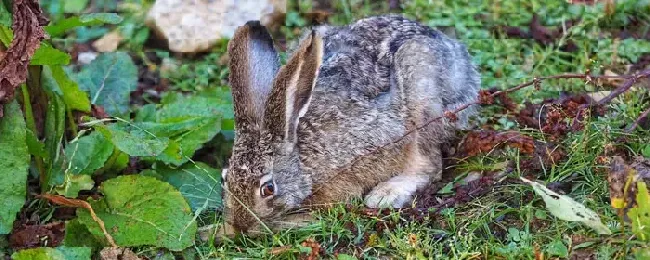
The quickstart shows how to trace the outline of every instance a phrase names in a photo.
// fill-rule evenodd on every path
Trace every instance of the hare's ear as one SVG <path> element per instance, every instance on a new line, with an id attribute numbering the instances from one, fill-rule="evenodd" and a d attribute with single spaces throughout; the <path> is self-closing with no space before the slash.
<path id="1" fill-rule="evenodd" d="M 261 25 L 259 21 L 249 21 L 245 25 L 238 28 L 234 34 L 228 45 L 230 78 L 229 79 L 232 90 L 236 127 L 240 130 L 259 130 L 262 124 L 265 104 L 271 91 L 273 80 L 279 69 L 280 65 L 279 59 L 277 53 L 274 48 L 272 39 L 265 27 Z"/>
<path id="2" fill-rule="evenodd" d="M 312 91 L 316 83 L 323 56 L 323 39 L 313 30 L 311 35 L 303 41 L 292 57 L 288 60 L 286 65 L 280 69 L 277 76 L 274 81 L 272 92 L 267 104 L 265 114 L 265 126 L 276 136 L 283 137 L 284 141 L 293 143 L 297 141 L 296 134 L 299 118 L 303 116 L 307 111 L 312 95 Z"/>

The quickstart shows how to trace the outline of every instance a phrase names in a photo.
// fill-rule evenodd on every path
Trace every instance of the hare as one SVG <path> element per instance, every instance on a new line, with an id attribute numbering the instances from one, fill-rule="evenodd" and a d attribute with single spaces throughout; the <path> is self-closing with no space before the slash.
<path id="1" fill-rule="evenodd" d="M 362 19 L 346 27 L 316 26 L 306 33 L 285 65 L 281 66 L 270 35 L 258 21 L 250 21 L 237 29 L 228 46 L 230 58 L 229 65 L 235 117 L 235 141 L 228 169 L 223 175 L 225 234 L 252 233 L 283 228 L 289 219 L 309 219 L 304 212 L 295 214 L 300 208 L 346 202 L 356 198 L 363 199 L 367 207 L 402 207 L 411 203 L 417 191 L 442 178 L 442 163 L 441 146 L 455 136 L 455 130 L 469 128 L 468 118 L 477 112 L 475 105 L 457 114 L 455 121 L 444 118 L 444 112 L 477 100 L 480 86 L 480 77 L 464 45 L 433 29 L 395 14 L 389 14 Z M 436 118 L 440 120 L 424 124 Z"/>

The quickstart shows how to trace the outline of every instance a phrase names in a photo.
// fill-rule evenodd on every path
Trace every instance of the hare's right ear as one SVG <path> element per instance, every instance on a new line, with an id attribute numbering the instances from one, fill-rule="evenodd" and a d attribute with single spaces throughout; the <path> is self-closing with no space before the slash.
<path id="1" fill-rule="evenodd" d="M 245 25 L 238 28 L 234 34 L 228 45 L 228 52 L 230 57 L 229 64 L 230 75 L 229 79 L 232 90 L 235 119 L 236 128 L 240 131 L 258 131 L 261 127 L 266 101 L 271 91 L 274 78 L 280 66 L 279 58 L 274 48 L 272 39 L 265 27 L 261 25 L 259 21 L 249 21 Z"/>

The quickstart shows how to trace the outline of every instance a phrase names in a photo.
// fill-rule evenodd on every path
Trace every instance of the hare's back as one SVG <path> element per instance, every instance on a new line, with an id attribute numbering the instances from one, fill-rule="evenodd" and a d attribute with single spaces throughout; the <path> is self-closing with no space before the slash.
<path id="1" fill-rule="evenodd" d="M 391 64 L 395 53 L 403 43 L 417 36 L 426 36 L 434 39 L 444 37 L 442 33 L 429 27 L 420 25 L 416 22 L 397 15 L 384 15 L 362 19 L 348 26 L 340 27 L 324 27 L 325 54 L 316 87 L 316 91 L 335 91 L 340 93 L 372 99 L 382 93 L 390 91 L 390 74 Z"/>

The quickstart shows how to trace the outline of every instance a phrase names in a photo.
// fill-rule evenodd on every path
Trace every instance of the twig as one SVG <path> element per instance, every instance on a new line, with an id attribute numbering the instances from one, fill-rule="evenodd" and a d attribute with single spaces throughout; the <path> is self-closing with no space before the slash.
<path id="1" fill-rule="evenodd" d="M 650 108 L 649 108 L 643 112 L 633 123 L 633 124 L 628 127 L 625 131 L 627 133 L 629 133 L 635 130 L 640 124 L 643 120 L 647 119 L 650 113 Z"/>
<path id="2" fill-rule="evenodd" d="M 650 69 L 647 69 L 633 76 L 626 76 L 627 80 L 619 87 L 612 92 L 607 96 L 599 101 L 597 105 L 603 105 L 608 103 L 615 98 L 628 90 L 639 80 L 645 78 L 650 77 Z"/>

